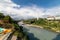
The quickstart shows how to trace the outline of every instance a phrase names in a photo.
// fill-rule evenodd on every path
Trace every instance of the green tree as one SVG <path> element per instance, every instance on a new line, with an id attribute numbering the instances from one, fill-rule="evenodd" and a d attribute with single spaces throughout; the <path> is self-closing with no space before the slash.
<path id="1" fill-rule="evenodd" d="M 0 13 L 0 19 L 4 18 L 4 17 L 3 13 Z"/>
<path id="2" fill-rule="evenodd" d="M 3 18 L 4 22 L 9 22 L 11 18 L 8 14 L 7 16 L 6 16 Z"/>

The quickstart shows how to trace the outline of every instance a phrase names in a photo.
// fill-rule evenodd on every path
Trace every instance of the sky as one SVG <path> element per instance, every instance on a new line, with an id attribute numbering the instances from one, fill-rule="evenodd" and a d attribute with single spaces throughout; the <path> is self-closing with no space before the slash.
<path id="1" fill-rule="evenodd" d="M 40 17 L 39 18 L 41 17 L 52 16 L 60 15 L 60 0 L 2 0 L 4 1 L 0 0 L 0 12 L 4 13 L 4 15 L 9 15 L 14 19 L 18 20 L 23 19 L 27 19 Z"/>

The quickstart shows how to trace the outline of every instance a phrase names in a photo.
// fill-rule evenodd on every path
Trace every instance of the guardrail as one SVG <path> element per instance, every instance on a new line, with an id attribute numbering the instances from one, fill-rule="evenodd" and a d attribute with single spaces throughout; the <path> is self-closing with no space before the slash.
<path id="1" fill-rule="evenodd" d="M 12 32 L 10 32 L 7 34 L 6 35 L 2 40 L 7 40 L 7 39 L 10 35 Z"/>

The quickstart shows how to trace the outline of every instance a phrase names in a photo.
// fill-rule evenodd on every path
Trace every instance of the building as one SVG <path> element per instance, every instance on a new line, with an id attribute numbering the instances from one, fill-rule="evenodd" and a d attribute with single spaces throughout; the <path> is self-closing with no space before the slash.
<path id="1" fill-rule="evenodd" d="M 60 16 L 55 16 L 57 17 L 52 16 L 50 17 L 45 18 L 48 20 L 60 20 Z"/>

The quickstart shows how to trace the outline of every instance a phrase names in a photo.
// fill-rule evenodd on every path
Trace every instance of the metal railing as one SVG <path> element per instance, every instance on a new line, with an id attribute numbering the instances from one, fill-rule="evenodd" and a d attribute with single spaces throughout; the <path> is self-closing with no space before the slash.
<path id="1" fill-rule="evenodd" d="M 10 32 L 7 34 L 6 35 L 2 40 L 7 40 L 7 39 L 10 35 L 12 32 Z"/>

